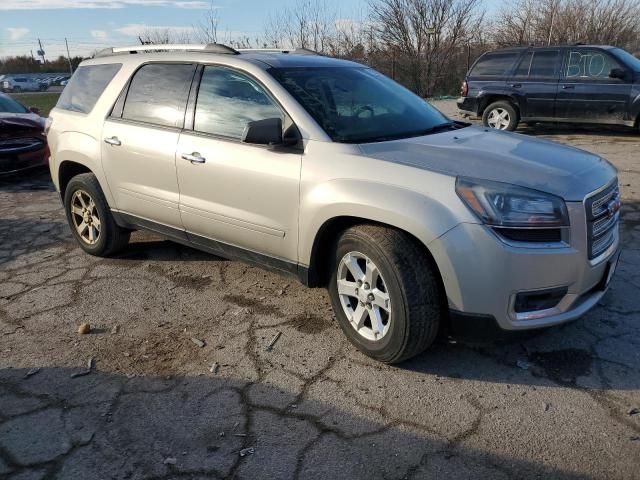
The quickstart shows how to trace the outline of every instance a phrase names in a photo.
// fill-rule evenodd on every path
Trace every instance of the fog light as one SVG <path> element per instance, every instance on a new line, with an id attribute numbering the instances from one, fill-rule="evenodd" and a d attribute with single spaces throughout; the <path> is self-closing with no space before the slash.
<path id="1" fill-rule="evenodd" d="M 526 292 L 521 292 L 516 295 L 514 309 L 516 313 L 528 312 L 549 309 L 555 307 L 567 293 L 568 289 L 567 287 L 560 287 L 551 289 Z"/>

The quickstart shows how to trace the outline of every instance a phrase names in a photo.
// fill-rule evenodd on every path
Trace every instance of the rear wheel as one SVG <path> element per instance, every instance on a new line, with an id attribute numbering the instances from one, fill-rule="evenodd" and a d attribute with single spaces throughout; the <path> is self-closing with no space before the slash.
<path id="1" fill-rule="evenodd" d="M 514 131 L 517 127 L 519 120 L 519 115 L 515 107 L 510 103 L 506 101 L 499 101 L 491 104 L 484 110 L 483 117 L 483 124 L 487 127 L 499 130 Z"/>
<path id="2" fill-rule="evenodd" d="M 64 206 L 68 222 L 74 236 L 82 249 L 87 253 L 98 256 L 109 256 L 123 249 L 129 241 L 130 231 L 117 226 L 96 177 L 91 172 L 75 176 L 71 179 L 65 190 Z"/>
<path id="3" fill-rule="evenodd" d="M 424 351 L 435 339 L 444 310 L 443 294 L 435 267 L 430 259 L 415 239 L 400 231 L 375 225 L 359 225 L 347 229 L 338 240 L 334 252 L 332 275 L 329 286 L 329 292 L 336 317 L 347 338 L 361 351 L 372 358 L 387 363 L 401 362 Z"/>

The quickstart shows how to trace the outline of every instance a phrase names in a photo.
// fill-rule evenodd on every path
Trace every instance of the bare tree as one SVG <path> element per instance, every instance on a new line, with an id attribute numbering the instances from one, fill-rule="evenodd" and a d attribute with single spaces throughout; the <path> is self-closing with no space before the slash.
<path id="1" fill-rule="evenodd" d="M 401 58 L 408 76 L 405 80 L 414 91 L 421 95 L 430 95 L 445 82 L 449 82 L 443 74 L 454 65 L 456 55 L 460 53 L 460 46 L 469 43 L 482 25 L 483 14 L 480 8 L 480 0 L 371 0 L 370 6 L 372 19 L 383 47 L 393 55 Z"/>
<path id="2" fill-rule="evenodd" d="M 276 48 L 306 48 L 325 53 L 329 48 L 335 28 L 335 15 L 331 13 L 325 0 L 303 0 L 293 6 L 270 16 L 265 29 L 265 40 L 267 44 Z"/>
<path id="3" fill-rule="evenodd" d="M 169 28 L 149 28 L 142 31 L 138 35 L 138 40 L 142 45 L 153 44 L 170 44 L 174 43 L 185 44 L 191 43 L 191 37 L 189 29 L 177 30 L 173 30 Z"/>
<path id="4" fill-rule="evenodd" d="M 209 9 L 202 20 L 196 25 L 196 36 L 198 40 L 203 43 L 218 43 L 219 39 L 218 36 L 220 21 L 219 9 L 217 8 L 211 3 Z"/>

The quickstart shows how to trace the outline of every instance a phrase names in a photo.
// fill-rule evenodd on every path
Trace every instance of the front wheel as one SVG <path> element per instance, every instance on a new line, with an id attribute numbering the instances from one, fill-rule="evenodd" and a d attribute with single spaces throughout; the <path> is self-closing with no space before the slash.
<path id="1" fill-rule="evenodd" d="M 357 225 L 346 230 L 340 237 L 336 244 L 329 292 L 336 318 L 347 337 L 357 348 L 370 357 L 386 363 L 399 363 L 424 351 L 434 341 L 445 307 L 444 296 L 435 265 L 415 239 L 400 231 L 375 225 Z"/>
<path id="2" fill-rule="evenodd" d="M 499 101 L 491 104 L 485 109 L 482 118 L 484 126 L 499 130 L 514 131 L 517 127 L 519 120 L 519 115 L 515 107 L 510 103 L 506 101 Z"/>
<path id="3" fill-rule="evenodd" d="M 129 241 L 130 231 L 118 226 L 115 221 L 96 177 L 91 172 L 75 176 L 71 179 L 65 191 L 64 204 L 67 219 L 73 235 L 83 250 L 90 254 L 98 256 L 109 256 L 124 248 Z"/>

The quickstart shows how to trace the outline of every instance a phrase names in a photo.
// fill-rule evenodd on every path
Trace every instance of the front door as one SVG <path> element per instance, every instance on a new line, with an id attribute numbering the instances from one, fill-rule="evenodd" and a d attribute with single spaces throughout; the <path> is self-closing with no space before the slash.
<path id="1" fill-rule="evenodd" d="M 102 137 L 102 163 L 117 208 L 120 212 L 176 228 L 182 229 L 179 208 L 179 195 L 175 154 L 181 129 L 183 125 L 188 95 L 196 66 L 189 64 L 148 64 L 143 66 L 134 74 L 127 92 L 123 93 L 110 117 L 105 121 Z"/>
<path id="2" fill-rule="evenodd" d="M 548 118 L 554 116 L 561 61 L 561 51 L 557 49 L 537 49 L 524 53 L 508 85 L 512 90 L 514 96 L 519 99 L 521 118 Z"/>
<path id="3" fill-rule="evenodd" d="M 584 48 L 569 49 L 563 72 L 558 97 L 558 117 L 566 120 L 580 122 L 611 123 L 621 123 L 624 119 L 631 92 L 631 78 L 621 79 L 610 77 L 611 70 L 615 68 L 624 69 L 622 65 L 604 50 Z"/>
<path id="4" fill-rule="evenodd" d="M 287 116 L 259 83 L 244 74 L 225 67 L 205 66 L 197 97 L 192 131 L 185 130 L 180 136 L 177 153 L 177 169 L 180 188 L 180 209 L 184 226 L 192 242 L 222 249 L 235 247 L 291 262 L 297 262 L 297 235 L 300 173 L 302 156 L 300 151 L 279 149 L 243 143 L 241 138 L 248 121 L 279 117 L 287 124 Z"/>

